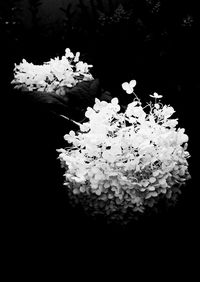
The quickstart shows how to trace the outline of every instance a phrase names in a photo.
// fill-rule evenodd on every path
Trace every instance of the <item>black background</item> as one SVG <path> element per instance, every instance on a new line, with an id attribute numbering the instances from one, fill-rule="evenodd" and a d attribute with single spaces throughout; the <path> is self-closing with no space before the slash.
<path id="1" fill-rule="evenodd" d="M 198 247 L 198 190 L 199 186 L 197 178 L 198 164 L 198 132 L 199 124 L 198 99 L 200 88 L 198 70 L 199 63 L 198 24 L 198 17 L 195 5 L 191 1 L 185 6 L 180 0 L 167 5 L 165 0 L 160 2 L 163 6 L 161 15 L 152 13 L 145 7 L 145 1 L 140 1 L 143 5 L 135 1 L 133 7 L 131 0 L 126 9 L 134 9 L 133 17 L 122 25 L 106 26 L 100 34 L 95 30 L 90 29 L 88 23 L 82 14 L 75 26 L 68 26 L 60 31 L 59 27 L 46 38 L 36 24 L 29 30 L 23 30 L 23 36 L 15 29 L 9 33 L 1 26 L 3 51 L 1 52 L 3 71 L 1 78 L 2 82 L 2 110 L 6 110 L 3 118 L 5 122 L 7 142 L 6 157 L 6 181 L 2 186 L 2 190 L 6 191 L 4 215 L 9 246 L 16 250 L 15 254 L 23 250 L 24 254 L 43 250 L 46 255 L 54 249 L 66 250 L 66 255 L 78 253 L 80 257 L 73 260 L 81 264 L 83 254 L 90 254 L 90 264 L 93 257 L 103 255 L 104 259 L 122 257 L 128 254 L 143 261 L 149 261 L 154 252 L 157 252 L 156 264 L 158 264 L 160 255 L 169 256 L 176 261 L 176 255 L 184 254 L 182 258 L 188 260 Z M 136 91 L 141 100 L 145 102 L 149 94 L 155 91 L 163 95 L 163 102 L 172 105 L 175 109 L 180 122 L 180 127 L 184 127 L 189 137 L 189 151 L 192 156 L 189 160 L 189 168 L 192 178 L 187 184 L 175 207 L 142 219 L 126 226 L 109 225 L 104 222 L 87 217 L 78 209 L 74 209 L 69 204 L 63 186 L 63 172 L 60 168 L 56 149 L 64 146 L 63 135 L 73 128 L 72 124 L 55 115 L 49 110 L 49 106 L 41 105 L 21 93 L 16 93 L 9 84 L 13 74 L 13 62 L 19 63 L 23 57 L 35 63 L 40 63 L 58 54 L 62 56 L 66 47 L 70 47 L 74 51 L 81 51 L 84 60 L 94 65 L 93 72 L 94 76 L 99 78 L 103 88 L 111 92 L 113 97 L 117 95 L 122 103 L 127 103 L 120 88 L 122 82 L 137 79 Z M 190 26 L 181 25 L 183 18 L 188 13 L 194 17 L 194 23 Z M 142 20 L 142 27 L 135 25 Z M 18 41 L 13 40 L 19 36 Z M 191 255 L 186 255 L 187 250 Z"/>

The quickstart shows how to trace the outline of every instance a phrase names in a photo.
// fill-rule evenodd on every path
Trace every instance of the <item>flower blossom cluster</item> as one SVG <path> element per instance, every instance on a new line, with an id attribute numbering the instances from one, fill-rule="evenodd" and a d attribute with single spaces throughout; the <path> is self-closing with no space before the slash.
<path id="1" fill-rule="evenodd" d="M 69 145 L 67 148 L 58 150 L 62 165 L 65 169 L 65 183 L 70 191 L 72 193 L 78 197 L 88 197 L 91 199 L 97 199 L 93 202 L 98 206 L 97 202 L 104 207 L 107 214 L 109 214 L 120 210 L 124 212 L 130 208 L 133 212 L 138 211 L 143 212 L 146 207 L 153 207 L 163 195 L 167 199 L 172 198 L 177 190 L 186 180 L 190 178 L 187 159 L 189 155 L 187 148 L 188 137 L 185 133 L 185 129 L 181 128 L 177 128 L 178 120 L 170 117 L 175 112 L 172 106 L 164 105 L 160 102 L 161 95 L 154 93 L 151 97 L 156 98 L 143 107 L 139 98 L 135 95 L 134 99 L 127 107 L 125 111 L 120 111 L 120 106 L 117 98 L 113 98 L 110 103 L 96 99 L 93 108 L 88 107 L 85 115 L 89 121 L 81 124 L 78 132 L 71 131 L 64 136 Z M 136 81 L 122 84 L 123 89 L 129 94 L 133 91 Z"/>
<path id="2" fill-rule="evenodd" d="M 41 65 L 35 65 L 32 63 L 28 63 L 24 58 L 19 65 L 15 64 L 14 73 L 14 78 L 11 83 L 16 84 L 15 88 L 19 88 L 24 86 L 30 91 L 35 91 L 50 92 L 55 91 L 61 87 L 64 86 L 71 88 L 81 81 L 93 80 L 93 76 L 90 72 L 91 65 L 79 60 L 80 52 L 78 52 L 74 55 L 68 47 L 65 51 L 65 55 L 61 57 L 61 59 L 57 57 Z"/>

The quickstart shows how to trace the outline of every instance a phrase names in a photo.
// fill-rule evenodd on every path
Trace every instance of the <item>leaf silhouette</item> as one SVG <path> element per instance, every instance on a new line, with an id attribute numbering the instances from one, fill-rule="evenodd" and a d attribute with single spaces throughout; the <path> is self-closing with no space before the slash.
<path id="1" fill-rule="evenodd" d="M 29 101 L 38 104 L 42 106 L 46 109 L 53 112 L 59 114 L 57 115 L 63 114 L 70 117 L 76 119 L 74 120 L 79 120 L 83 118 L 87 107 L 89 106 L 93 106 L 96 97 L 102 100 L 110 101 L 112 97 L 110 93 L 101 89 L 100 83 L 99 79 L 95 79 L 91 81 L 82 81 L 72 88 L 69 88 L 64 86 L 58 89 L 58 91 L 54 92 L 31 91 L 29 91 L 25 86 L 21 86 L 20 90 L 26 97 Z M 15 89 L 19 89 L 18 85 Z"/>

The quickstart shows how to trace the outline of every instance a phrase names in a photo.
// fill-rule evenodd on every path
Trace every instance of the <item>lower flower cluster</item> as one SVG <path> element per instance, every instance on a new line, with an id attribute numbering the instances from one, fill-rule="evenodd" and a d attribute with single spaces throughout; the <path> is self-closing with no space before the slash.
<path id="1" fill-rule="evenodd" d="M 67 194 L 70 205 L 75 208 L 80 207 L 83 212 L 87 215 L 91 217 L 100 218 L 106 220 L 107 223 L 117 223 L 121 225 L 125 225 L 128 224 L 134 220 L 138 220 L 142 216 L 148 214 L 152 215 L 158 211 L 158 207 L 162 205 L 162 209 L 165 209 L 175 205 L 179 196 L 181 193 L 180 184 L 173 185 L 167 195 L 161 193 L 157 196 L 145 201 L 145 206 L 137 207 L 132 201 L 128 201 L 126 197 L 119 202 L 116 197 L 108 198 L 107 196 L 101 197 L 95 194 L 91 193 L 77 193 L 77 190 L 74 194 L 74 189 L 77 189 L 72 183 L 70 183 L 67 190 Z"/>
<path id="2" fill-rule="evenodd" d="M 69 191 L 70 198 L 76 200 L 73 202 L 81 203 L 85 210 L 90 210 L 91 214 L 95 215 L 98 214 L 105 214 L 111 219 L 122 219 L 133 212 L 144 212 L 146 208 L 153 207 L 164 197 L 172 202 L 181 191 L 181 187 L 190 177 L 187 167 L 187 161 L 183 160 L 182 164 L 180 161 L 173 165 L 167 167 L 166 171 L 161 170 L 162 164 L 155 164 L 155 168 L 152 170 L 150 166 L 145 168 L 139 172 L 134 171 L 122 172 L 119 167 L 116 167 L 113 173 L 106 176 L 106 171 L 101 171 L 101 173 L 105 175 L 105 179 L 100 180 L 96 186 L 89 179 L 83 184 L 75 181 L 63 161 L 63 164 L 66 168 L 65 178 L 66 177 L 65 183 Z M 93 175 L 94 179 L 100 177 L 98 173 Z M 91 168 L 93 172 L 95 171 Z"/>
<path id="3" fill-rule="evenodd" d="M 162 198 L 173 199 L 182 186 L 190 177 L 187 159 L 190 155 L 187 151 L 188 136 L 184 132 L 183 128 L 176 129 L 177 119 L 170 119 L 175 110 L 170 106 L 163 105 L 156 100 L 161 97 L 156 93 L 154 93 L 155 103 L 151 103 L 143 108 L 140 101 L 137 96 L 127 107 L 126 111 L 121 113 L 117 98 L 113 98 L 110 103 L 96 99 L 93 108 L 88 108 L 85 115 L 89 121 L 80 125 L 80 131 L 76 133 L 72 131 L 65 135 L 66 142 L 73 144 L 65 149 L 58 149 L 59 155 L 62 165 L 65 169 L 65 182 L 71 195 L 75 195 L 82 202 L 87 201 L 86 207 L 93 206 L 95 212 L 103 212 L 109 216 L 119 214 L 123 215 L 129 211 L 134 212 L 144 212 L 146 208 L 152 208 Z M 130 85 L 126 83 L 122 85 L 130 95 L 136 82 L 134 80 Z M 146 107 L 150 109 L 149 113 L 144 112 Z"/>

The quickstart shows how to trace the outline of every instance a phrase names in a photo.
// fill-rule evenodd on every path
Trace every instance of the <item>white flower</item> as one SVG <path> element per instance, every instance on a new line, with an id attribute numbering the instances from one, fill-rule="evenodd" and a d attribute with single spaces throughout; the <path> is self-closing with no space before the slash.
<path id="1" fill-rule="evenodd" d="M 92 114 L 93 116 L 95 112 L 91 107 L 88 107 L 86 113 L 85 111 L 85 116 L 88 118 L 90 118 Z"/>
<path id="2" fill-rule="evenodd" d="M 181 186 L 189 177 L 187 159 L 190 154 L 186 151 L 187 147 L 188 137 L 185 133 L 184 129 L 176 129 L 177 121 L 169 118 L 174 112 L 174 108 L 158 103 L 159 107 L 152 104 L 147 104 L 150 108 L 149 113 L 145 112 L 139 99 L 135 100 L 128 105 L 125 112 L 120 112 L 120 108 L 118 98 L 113 98 L 110 103 L 96 99 L 93 108 L 88 107 L 85 115 L 89 121 L 79 126 L 81 131 L 76 133 L 72 131 L 68 134 L 64 138 L 73 145 L 69 148 L 59 150 L 61 163 L 66 167 L 65 179 L 65 183 L 72 192 L 80 195 L 87 192 L 91 199 L 95 196 L 99 199 L 107 202 L 109 213 L 121 208 L 125 210 L 129 207 L 134 211 L 144 211 L 147 206 L 153 206 L 160 197 L 165 193 L 167 198 L 175 197 L 173 187 Z M 161 97 L 154 93 L 155 98 Z M 83 182 L 88 184 L 83 187 Z"/>
<path id="3" fill-rule="evenodd" d="M 65 51 L 65 56 L 62 56 L 60 60 L 59 57 L 54 58 L 47 62 L 42 65 L 34 65 L 33 63 L 29 63 L 24 59 L 21 61 L 23 62 L 18 65 L 15 64 L 14 73 L 14 80 L 10 83 L 18 85 L 17 86 L 18 89 L 20 85 L 27 87 L 29 91 L 37 90 L 47 92 L 57 91 L 55 92 L 59 94 L 58 88 L 64 86 L 71 87 L 75 86 L 78 82 L 83 81 L 94 80 L 89 70 L 92 66 L 85 63 L 81 61 L 79 63 L 80 52 L 76 53 L 75 57 L 68 47 Z"/>
<path id="4" fill-rule="evenodd" d="M 127 94 L 132 94 L 134 92 L 134 88 L 136 85 L 136 80 L 131 80 L 129 83 L 127 82 L 122 83 L 122 87 L 124 91 L 125 90 Z"/>
<path id="5" fill-rule="evenodd" d="M 159 98 L 157 99 L 164 97 L 162 95 L 158 95 L 158 93 L 154 92 L 153 95 L 148 95 L 151 97 L 156 99 Z"/>
<path id="6" fill-rule="evenodd" d="M 76 70 L 77 72 L 86 73 L 88 72 L 90 67 L 92 67 L 92 65 L 88 65 L 88 64 L 81 61 L 80 60 L 77 64 L 76 62 Z"/>
<path id="7" fill-rule="evenodd" d="M 69 48 L 66 48 L 65 51 L 65 57 L 68 58 L 74 58 L 74 55 Z"/>
<path id="8" fill-rule="evenodd" d="M 174 107 L 168 106 L 165 105 L 162 109 L 162 114 L 165 118 L 165 119 L 170 117 L 175 111 L 173 108 Z"/>
<path id="9" fill-rule="evenodd" d="M 81 52 L 77 52 L 74 59 L 74 62 L 78 62 L 79 61 L 80 53 Z"/>
<path id="10" fill-rule="evenodd" d="M 97 112 L 98 112 L 103 108 L 107 106 L 109 104 L 105 101 L 101 101 L 97 98 L 95 98 L 95 106 L 94 104 L 93 109 Z"/>

